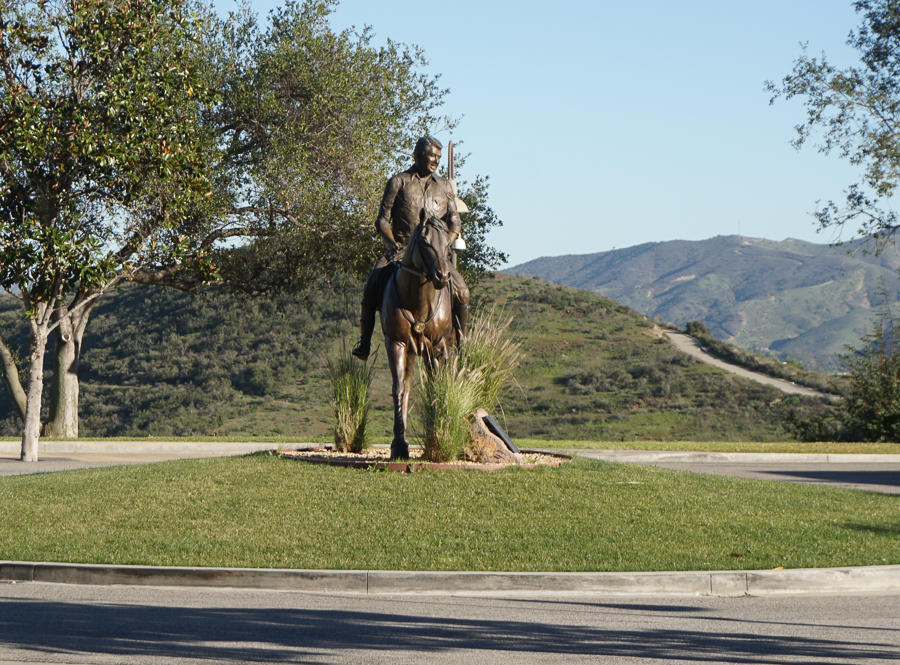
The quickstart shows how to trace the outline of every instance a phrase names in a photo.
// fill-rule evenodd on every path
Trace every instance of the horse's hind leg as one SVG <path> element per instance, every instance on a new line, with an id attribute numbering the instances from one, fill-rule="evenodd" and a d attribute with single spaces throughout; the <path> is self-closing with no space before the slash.
<path id="1" fill-rule="evenodd" d="M 392 391 L 394 415 L 393 438 L 391 445 L 391 459 L 409 459 L 409 445 L 407 437 L 407 426 L 408 402 L 411 385 L 411 375 L 412 363 L 404 344 L 389 340 L 386 345 L 388 360 L 392 376 Z"/>

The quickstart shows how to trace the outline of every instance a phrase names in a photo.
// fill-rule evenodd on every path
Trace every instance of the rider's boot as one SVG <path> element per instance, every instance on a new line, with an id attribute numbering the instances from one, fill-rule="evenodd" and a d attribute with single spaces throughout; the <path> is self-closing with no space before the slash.
<path id="1" fill-rule="evenodd" d="M 365 361 L 369 357 L 371 344 L 371 338 L 374 330 L 376 319 L 376 310 L 374 306 L 365 300 L 363 300 L 361 308 L 361 323 L 360 328 L 361 332 L 359 341 L 351 352 L 353 356 Z"/>
<path id="2" fill-rule="evenodd" d="M 457 347 L 462 348 L 468 336 L 469 318 L 469 308 L 467 303 L 456 301 L 453 306 L 453 324 L 456 337 Z"/>

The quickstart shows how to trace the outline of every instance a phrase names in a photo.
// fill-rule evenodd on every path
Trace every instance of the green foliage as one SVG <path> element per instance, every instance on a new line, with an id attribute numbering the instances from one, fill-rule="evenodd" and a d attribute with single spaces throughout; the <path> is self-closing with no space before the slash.
<path id="1" fill-rule="evenodd" d="M 766 83 L 773 99 L 803 97 L 806 108 L 806 121 L 796 127 L 795 147 L 801 148 L 816 129 L 824 134 L 816 147 L 823 153 L 836 152 L 840 157 L 863 167 L 863 183 L 850 185 L 844 204 L 832 202 L 815 213 L 821 228 L 836 227 L 852 224 L 856 233 L 865 236 L 871 235 L 882 241 L 890 238 L 900 222 L 895 211 L 880 203 L 878 197 L 890 199 L 900 182 L 900 144 L 897 139 L 896 127 L 900 117 L 900 15 L 895 0 L 860 0 L 852 4 L 863 19 L 857 31 L 850 33 L 847 43 L 859 53 L 862 64 L 844 69 L 835 68 L 824 55 L 819 59 L 809 57 L 805 52 L 795 61 L 793 73 L 784 78 L 780 88 L 771 82 Z"/>
<path id="2" fill-rule="evenodd" d="M 180 0 L 61 1 L 19 0 L 0 7 L 0 63 L 5 74 L 0 79 L 0 287 L 22 293 L 29 308 L 43 302 L 54 302 L 77 288 L 104 287 L 117 271 L 132 268 L 127 262 L 143 240 L 153 237 L 154 256 L 172 262 L 183 262 L 190 251 L 179 239 L 178 220 L 202 202 L 210 188 L 199 140 L 196 105 L 215 103 L 216 95 L 204 87 L 186 54 L 192 43 L 192 27 Z M 141 228 L 139 239 L 125 254 L 116 253 L 111 247 Z"/>
<path id="3" fill-rule="evenodd" d="M 423 458 L 435 462 L 445 462 L 462 457 L 469 437 L 472 413 L 479 407 L 482 390 L 482 382 L 479 370 L 468 367 L 464 355 L 451 348 L 440 362 L 429 362 L 426 358 L 418 364 L 419 380 L 419 402 L 417 410 L 422 429 Z"/>
<path id="4" fill-rule="evenodd" d="M 421 73 L 426 63 L 422 50 L 390 41 L 383 47 L 372 46 L 372 30 L 333 32 L 327 20 L 337 4 L 334 0 L 306 0 L 277 7 L 262 26 L 248 3 L 224 20 L 207 13 L 204 47 L 196 52 L 196 61 L 205 67 L 208 85 L 223 92 L 222 104 L 205 109 L 203 124 L 210 137 L 209 170 L 216 177 L 213 196 L 227 236 L 246 239 L 241 248 L 219 244 L 215 253 L 225 281 L 234 287 L 257 292 L 310 282 L 323 272 L 365 275 L 382 247 L 373 226 L 385 181 L 407 165 L 417 137 L 431 129 L 454 126 L 454 120 L 436 115 L 447 91 L 438 86 L 438 77 Z"/>
<path id="5" fill-rule="evenodd" d="M 700 321 L 688 321 L 685 325 L 685 332 L 689 335 L 696 337 L 700 335 L 706 336 L 710 336 L 711 334 L 708 328 Z"/>
<path id="6" fill-rule="evenodd" d="M 291 437 L 295 440 L 327 440 L 334 419 L 329 384 L 320 358 L 339 349 L 341 339 L 356 331 L 360 285 L 335 279 L 305 291 L 270 299 L 249 299 L 211 291 L 194 295 L 168 290 L 124 285 L 101 298 L 83 343 L 81 400 L 82 436 L 172 436 Z M 653 323 L 613 301 L 586 291 L 502 275 L 482 282 L 474 293 L 479 301 L 501 303 L 504 318 L 513 317 L 508 334 L 522 346 L 513 389 L 502 396 L 501 425 L 515 439 L 618 441 L 783 441 L 791 435 L 783 428 L 783 417 L 794 401 L 775 389 L 728 374 L 698 362 L 674 348 Z M 375 437 L 390 437 L 392 419 L 389 372 L 383 356 L 376 364 L 368 429 Z M 14 351 L 24 356 L 28 347 L 21 309 L 13 298 L 0 298 L 0 330 Z M 18 419 L 6 393 L 0 392 L 0 435 L 19 436 Z M 818 404 L 819 399 L 800 397 L 798 405 Z"/>
<path id="7" fill-rule="evenodd" d="M 513 379 L 513 372 L 518 365 L 521 345 L 509 339 L 507 332 L 513 319 L 496 308 L 477 310 L 468 339 L 461 350 L 454 348 L 439 363 L 429 364 L 425 361 L 419 366 L 421 401 L 419 408 L 423 431 L 424 457 L 430 461 L 442 462 L 463 457 L 470 437 L 471 416 L 479 407 L 489 411 L 498 405 L 500 397 L 508 390 Z"/>
<path id="8" fill-rule="evenodd" d="M 501 227 L 502 222 L 493 210 L 487 205 L 489 178 L 478 176 L 470 186 L 461 182 L 463 188 L 460 192 L 460 197 L 466 204 L 469 211 L 461 215 L 463 237 L 467 246 L 465 251 L 459 254 L 458 269 L 471 288 L 476 285 L 507 261 L 507 255 L 488 245 L 486 235 L 492 228 Z"/>
<path id="9" fill-rule="evenodd" d="M 786 398 L 784 402 L 785 409 L 784 428 L 798 440 L 806 442 L 854 442 L 866 440 L 859 429 L 848 426 L 844 404 L 827 404 L 823 402 L 817 403 L 808 401 L 802 402 L 792 396 Z"/>
<path id="10" fill-rule="evenodd" d="M 331 385 L 335 419 L 334 430 L 334 441 L 337 451 L 360 453 L 368 447 L 367 424 L 371 404 L 369 392 L 374 375 L 374 357 L 371 364 L 361 362 L 352 356 L 345 345 L 338 357 L 329 359 L 326 366 L 327 374 Z"/>
<path id="11" fill-rule="evenodd" d="M 517 324 L 515 333 L 524 350 L 517 376 L 518 387 L 504 400 L 505 428 L 512 436 L 545 439 L 590 439 L 596 441 L 661 440 L 773 441 L 789 436 L 782 425 L 785 395 L 777 389 L 731 375 L 699 362 L 674 348 L 657 325 L 613 300 L 588 292 L 532 279 L 526 280 L 501 276 L 482 285 L 481 298 L 504 302 Z M 803 397 L 802 402 L 819 400 Z"/>
<path id="12" fill-rule="evenodd" d="M 338 282 L 319 284 L 316 289 L 256 300 L 211 290 L 193 295 L 162 288 L 124 285 L 106 295 L 95 308 L 93 323 L 85 335 L 79 370 L 82 377 L 80 415 L 82 436 L 144 437 L 149 436 L 265 436 L 324 437 L 333 421 L 327 379 L 320 359 L 333 349 L 336 340 L 350 332 L 349 318 L 359 305 L 358 285 Z M 21 325 L 21 309 L 12 298 L 0 298 L 0 332 L 21 355 L 28 347 L 28 339 Z M 15 436 L 21 433 L 19 421 L 6 393 L 0 394 L 0 435 Z"/>
<path id="13" fill-rule="evenodd" d="M 861 337 L 862 346 L 858 348 L 849 348 L 847 353 L 841 355 L 849 387 L 843 403 L 847 424 L 860 432 L 864 440 L 900 442 L 900 353 L 897 348 L 898 336 L 890 306 L 885 297 L 874 326 Z"/>

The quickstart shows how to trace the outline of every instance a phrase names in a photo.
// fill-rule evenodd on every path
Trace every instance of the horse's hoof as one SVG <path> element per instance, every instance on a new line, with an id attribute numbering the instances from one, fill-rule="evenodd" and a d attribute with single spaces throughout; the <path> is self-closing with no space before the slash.
<path id="1" fill-rule="evenodd" d="M 358 343 L 351 352 L 351 355 L 363 361 L 367 360 L 370 354 L 370 347 L 361 343 Z"/>
<path id="2" fill-rule="evenodd" d="M 409 450 L 408 445 L 391 445 L 391 453 L 390 460 L 396 460 L 409 459 Z"/>

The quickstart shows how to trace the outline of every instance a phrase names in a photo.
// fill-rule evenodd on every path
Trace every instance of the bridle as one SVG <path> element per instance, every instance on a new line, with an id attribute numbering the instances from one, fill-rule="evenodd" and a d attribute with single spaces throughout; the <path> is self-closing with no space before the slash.
<path id="1" fill-rule="evenodd" d="M 410 239 L 414 244 L 412 249 L 418 252 L 423 264 L 426 268 L 427 273 L 422 273 L 407 266 L 400 261 L 395 262 L 400 269 L 419 277 L 427 281 L 429 280 L 428 274 L 436 274 L 435 264 L 439 262 L 439 252 L 429 240 L 424 235 L 425 228 L 419 228 L 417 237 Z M 438 298 L 431 310 L 430 315 L 423 321 L 417 321 L 407 309 L 399 308 L 403 315 L 412 326 L 413 331 L 417 334 L 422 335 L 426 327 L 440 309 L 445 289 L 438 289 Z M 423 227 L 430 226 L 439 232 L 449 236 L 450 231 L 444 222 L 437 218 L 433 217 L 424 222 Z M 400 297 L 396 279 L 392 280 L 395 292 Z M 431 249 L 430 253 L 423 252 L 421 245 Z M 433 258 L 429 262 L 426 258 L 426 254 L 431 254 Z M 448 281 L 448 285 L 452 283 Z"/>
<path id="2" fill-rule="evenodd" d="M 424 279 L 429 279 L 428 274 L 435 272 L 435 265 L 439 260 L 439 252 L 424 234 L 424 229 L 418 231 L 418 235 L 414 240 L 415 244 L 414 249 L 418 252 L 423 264 L 426 266 L 426 273 L 419 272 L 405 265 L 400 261 L 396 262 L 399 268 L 409 273 Z M 424 226 L 429 226 L 449 237 L 450 230 L 442 220 L 435 217 L 430 217 L 424 224 Z M 429 262 L 426 258 L 426 253 L 422 251 L 421 244 L 430 249 L 433 257 Z"/>

